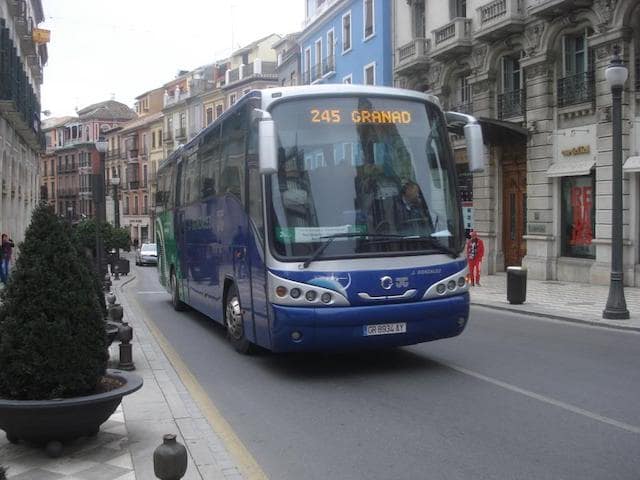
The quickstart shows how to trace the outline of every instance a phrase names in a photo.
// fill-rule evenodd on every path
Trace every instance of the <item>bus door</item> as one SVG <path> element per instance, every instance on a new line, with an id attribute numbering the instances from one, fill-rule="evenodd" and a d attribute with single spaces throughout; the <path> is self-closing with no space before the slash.
<path id="1" fill-rule="evenodd" d="M 206 221 L 201 211 L 200 196 L 200 187 L 201 183 L 200 172 L 200 164 L 197 152 L 197 147 L 193 147 L 184 154 L 182 165 L 182 206 L 181 211 L 183 215 L 182 221 L 183 231 L 182 261 L 183 276 L 186 280 L 189 292 L 189 298 L 191 306 L 201 311 L 207 311 L 204 293 L 199 285 L 204 274 L 203 266 L 206 262 L 205 256 L 206 248 Z"/>
<path id="2" fill-rule="evenodd" d="M 176 207 L 174 211 L 174 227 L 176 239 L 177 253 L 177 264 L 175 265 L 176 277 L 181 299 L 186 303 L 189 303 L 188 284 L 188 280 L 186 274 L 187 269 L 185 259 L 186 253 L 185 224 L 184 193 L 183 176 L 184 158 L 180 157 L 177 162 L 176 171 L 176 192 L 175 199 Z"/>

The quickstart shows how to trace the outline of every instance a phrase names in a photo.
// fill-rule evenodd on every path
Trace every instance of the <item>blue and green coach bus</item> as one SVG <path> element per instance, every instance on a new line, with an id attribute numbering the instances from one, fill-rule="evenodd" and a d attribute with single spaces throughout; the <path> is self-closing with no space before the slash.
<path id="1" fill-rule="evenodd" d="M 471 116 L 443 112 L 434 96 L 417 92 L 383 87 L 347 85 L 319 85 L 300 87 L 282 87 L 250 92 L 187 144 L 179 147 L 158 167 L 156 225 L 160 281 L 171 294 L 175 310 L 189 306 L 226 326 L 231 344 L 242 353 L 257 345 L 273 351 L 315 351 L 408 345 L 459 335 L 468 323 L 469 307 L 464 232 L 456 186 L 456 174 L 448 130 L 453 126 L 466 137 L 471 170 L 482 169 L 484 151 L 480 126 Z"/>

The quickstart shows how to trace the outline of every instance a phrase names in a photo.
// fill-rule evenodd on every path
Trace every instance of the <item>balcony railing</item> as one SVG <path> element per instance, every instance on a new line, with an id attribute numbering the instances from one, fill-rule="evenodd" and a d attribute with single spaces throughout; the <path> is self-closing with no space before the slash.
<path id="1" fill-rule="evenodd" d="M 138 180 L 134 180 L 136 181 L 130 181 L 129 184 L 129 189 L 132 190 L 136 190 L 140 188 L 140 181 Z"/>
<path id="2" fill-rule="evenodd" d="M 228 70 L 226 73 L 225 86 L 251 78 L 260 78 L 277 80 L 277 62 L 268 62 L 257 59 L 250 63 L 242 65 L 232 70 Z"/>
<path id="3" fill-rule="evenodd" d="M 590 6 L 593 2 L 593 0 L 528 0 L 528 5 L 527 14 L 550 18 L 557 17 L 567 12 L 581 8 Z"/>
<path id="4" fill-rule="evenodd" d="M 76 188 L 61 188 L 57 189 L 57 196 L 58 198 L 71 197 L 78 195 L 78 189 Z"/>
<path id="5" fill-rule="evenodd" d="M 450 57 L 469 52 L 471 47 L 472 20 L 464 17 L 459 17 L 442 27 L 433 31 L 433 50 L 432 55 L 437 59 L 442 59 L 446 57 Z"/>
<path id="6" fill-rule="evenodd" d="M 499 119 L 503 119 L 521 116 L 523 115 L 525 102 L 525 89 L 516 89 L 511 91 L 502 93 L 498 95 L 498 115 Z"/>
<path id="7" fill-rule="evenodd" d="M 495 40 L 518 32 L 522 32 L 524 28 L 524 20 L 522 4 L 523 0 L 493 0 L 481 6 L 477 9 L 478 28 L 474 35 L 476 39 L 485 40 Z"/>
<path id="8" fill-rule="evenodd" d="M 39 151 L 44 148 L 41 143 L 40 104 L 30 81 L 25 72 L 26 56 L 21 57 L 17 56 L 17 47 L 13 41 L 5 20 L 0 17 L 0 58 L 3 58 L 0 68 L 0 113 L 15 129 L 20 137 L 33 149 Z"/>
<path id="9" fill-rule="evenodd" d="M 186 129 L 185 127 L 181 127 L 175 130 L 175 134 L 176 140 L 186 139 Z"/>
<path id="10" fill-rule="evenodd" d="M 584 103 L 593 102 L 595 98 L 595 76 L 594 71 L 588 71 L 579 74 L 559 79 L 557 85 L 558 103 L 558 107 L 562 107 Z"/>
<path id="11" fill-rule="evenodd" d="M 118 149 L 110 149 L 112 150 L 108 150 L 106 155 L 106 159 L 110 160 L 111 159 L 116 159 L 120 157 L 120 150 Z"/>
<path id="12" fill-rule="evenodd" d="M 173 142 L 173 134 L 170 129 L 163 132 L 163 142 L 165 143 L 169 143 Z"/>
<path id="13" fill-rule="evenodd" d="M 635 90 L 636 92 L 640 92 L 640 53 L 636 55 L 635 60 Z"/>

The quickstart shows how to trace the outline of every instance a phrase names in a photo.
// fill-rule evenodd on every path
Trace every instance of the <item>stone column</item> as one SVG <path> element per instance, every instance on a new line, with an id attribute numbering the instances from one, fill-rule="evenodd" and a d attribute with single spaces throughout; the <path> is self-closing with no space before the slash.
<path id="1" fill-rule="evenodd" d="M 606 285 L 610 282 L 612 218 L 612 134 L 611 109 L 612 101 L 611 92 L 605 78 L 605 71 L 612 57 L 614 45 L 619 45 L 621 49 L 620 53 L 625 65 L 630 68 L 630 45 L 620 31 L 599 34 L 591 39 L 590 46 L 595 49 L 596 103 L 598 107 L 597 140 L 596 181 L 596 226 L 595 230 L 596 258 L 590 270 L 590 283 Z M 632 285 L 634 272 L 633 261 L 633 243 L 630 236 L 630 193 L 629 174 L 623 176 L 623 268 L 625 285 Z M 627 80 L 623 93 L 622 110 L 622 128 L 623 162 L 629 155 L 631 109 L 629 104 L 632 87 L 631 80 Z"/>
<path id="2" fill-rule="evenodd" d="M 486 145 L 486 158 L 487 164 L 484 172 L 474 174 L 473 181 L 474 225 L 480 237 L 485 241 L 485 255 L 481 270 L 487 274 L 492 274 L 501 269 L 504 263 L 500 238 L 501 226 L 498 213 L 501 209 L 499 194 L 499 180 L 501 147 L 493 145 Z M 490 71 L 476 75 L 473 80 L 473 116 L 495 118 L 494 109 L 495 88 L 493 88 L 495 77 L 494 73 Z M 482 62 L 473 57 L 479 66 Z M 486 49 L 480 54 L 486 54 Z"/>
<path id="3" fill-rule="evenodd" d="M 553 90 L 553 79 L 554 65 L 548 55 L 542 54 L 520 61 L 525 75 L 527 126 L 531 134 L 527 150 L 527 233 L 524 237 L 527 243 L 527 253 L 523 260 L 523 265 L 528 269 L 530 278 L 537 279 L 556 279 L 557 244 L 559 236 L 559 232 L 554 231 L 554 208 L 553 181 L 545 175 L 553 160 L 554 103 Z"/>

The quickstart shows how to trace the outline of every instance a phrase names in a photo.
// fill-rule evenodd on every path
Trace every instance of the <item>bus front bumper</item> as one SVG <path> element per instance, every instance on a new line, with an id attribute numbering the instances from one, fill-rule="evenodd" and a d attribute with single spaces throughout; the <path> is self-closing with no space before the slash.
<path id="1" fill-rule="evenodd" d="M 462 333 L 467 323 L 469 315 L 469 293 L 460 295 L 418 302 L 369 306 L 310 308 L 272 305 L 272 350 L 276 352 L 345 350 L 367 348 L 381 348 L 408 345 L 456 336 Z M 377 335 L 367 335 L 369 325 L 406 324 L 406 332 Z"/>

